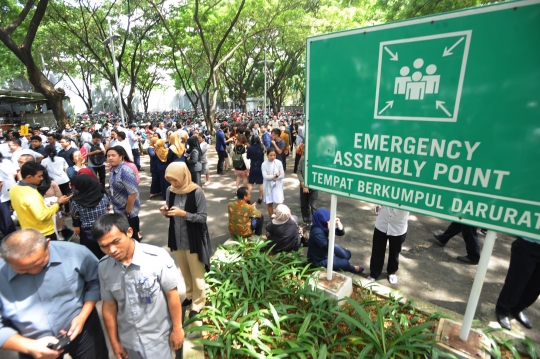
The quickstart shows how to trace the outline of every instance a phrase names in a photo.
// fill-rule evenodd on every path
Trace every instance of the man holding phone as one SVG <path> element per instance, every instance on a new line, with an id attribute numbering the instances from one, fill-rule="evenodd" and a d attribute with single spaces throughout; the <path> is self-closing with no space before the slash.
<path id="1" fill-rule="evenodd" d="M 34 228 L 51 240 L 58 240 L 54 230 L 55 224 L 53 218 L 56 213 L 60 210 L 60 204 L 67 204 L 72 196 L 61 196 L 56 204 L 46 207 L 43 197 L 37 190 L 37 186 L 42 182 L 45 168 L 40 164 L 36 162 L 27 162 L 22 165 L 20 172 L 22 178 L 20 182 L 12 187 L 9 191 L 12 207 L 16 212 L 22 229 L 29 228 Z"/>
<path id="2" fill-rule="evenodd" d="M 109 359 L 104 335 L 95 305 L 100 298 L 98 271 L 98 260 L 86 247 L 73 243 L 57 241 L 51 241 L 35 229 L 24 229 L 15 232 L 4 238 L 0 246 L 0 347 L 5 350 L 18 351 L 20 359 L 42 358 L 49 359 L 63 357 L 63 352 L 68 352 L 73 359 Z"/>

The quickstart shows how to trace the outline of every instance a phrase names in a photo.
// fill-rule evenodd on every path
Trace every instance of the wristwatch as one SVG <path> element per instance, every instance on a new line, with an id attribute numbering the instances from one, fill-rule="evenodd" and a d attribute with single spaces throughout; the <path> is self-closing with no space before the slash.
<path id="1" fill-rule="evenodd" d="M 130 217 L 131 212 L 126 211 L 125 213 L 127 217 L 127 218 L 131 218 Z"/>

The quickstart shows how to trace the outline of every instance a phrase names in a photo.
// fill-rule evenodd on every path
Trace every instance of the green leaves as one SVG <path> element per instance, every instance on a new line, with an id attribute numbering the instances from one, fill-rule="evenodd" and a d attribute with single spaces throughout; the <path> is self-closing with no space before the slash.
<path id="1" fill-rule="evenodd" d="M 204 321 L 204 326 L 190 328 L 189 332 L 202 332 L 204 338 L 198 341 L 204 344 L 209 358 L 349 358 L 353 357 L 388 358 L 430 357 L 434 340 L 430 327 L 435 324 L 417 316 L 411 303 L 399 304 L 401 298 L 381 300 L 373 295 L 369 289 L 363 289 L 360 301 L 348 298 L 338 303 L 318 291 L 313 291 L 310 280 L 314 271 L 297 252 L 272 255 L 265 249 L 268 242 L 238 239 L 239 245 L 229 247 L 213 260 L 212 271 L 207 274 L 208 293 L 206 309 L 196 318 Z"/>

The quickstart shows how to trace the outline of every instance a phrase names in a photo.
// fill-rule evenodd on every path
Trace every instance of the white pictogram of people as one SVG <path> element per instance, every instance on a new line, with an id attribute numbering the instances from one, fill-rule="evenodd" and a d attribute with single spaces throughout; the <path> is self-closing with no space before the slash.
<path id="1" fill-rule="evenodd" d="M 440 75 L 434 75 L 438 68 L 433 64 L 428 65 L 425 70 L 425 75 L 420 71 L 424 64 L 424 59 L 418 58 L 413 63 L 414 68 L 418 70 L 413 73 L 412 76 L 409 76 L 410 70 L 409 66 L 403 66 L 400 70 L 400 77 L 396 77 L 395 81 L 394 94 L 405 95 L 405 100 L 423 100 L 425 94 L 437 94 L 439 90 Z"/>

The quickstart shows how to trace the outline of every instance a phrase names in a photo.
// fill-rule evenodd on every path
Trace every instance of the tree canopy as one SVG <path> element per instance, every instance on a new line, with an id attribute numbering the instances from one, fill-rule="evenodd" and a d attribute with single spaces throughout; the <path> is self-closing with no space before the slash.
<path id="1" fill-rule="evenodd" d="M 52 71 L 66 82 L 72 91 L 83 99 L 88 112 L 92 112 L 95 104 L 95 89 L 102 88 L 105 81 L 112 88 L 117 89 L 113 68 L 111 47 L 102 43 L 109 37 L 109 21 L 118 37 L 115 41 L 115 59 L 118 65 L 120 96 L 123 109 L 129 118 L 134 118 L 136 94 L 141 98 L 144 110 L 148 112 L 150 95 L 168 77 L 172 78 L 176 90 L 183 90 L 194 108 L 201 109 L 207 122 L 212 122 L 218 103 L 230 99 L 245 111 L 248 97 L 264 97 L 264 72 L 266 67 L 267 86 L 266 95 L 270 106 L 275 113 L 287 102 L 302 105 L 304 96 L 304 70 L 306 37 L 320 34 L 432 14 L 495 2 L 486 0 L 202 0 L 171 2 L 160 0 L 77 0 L 69 2 L 58 0 L 0 0 L 0 87 L 14 87 L 14 79 L 26 78 L 36 91 L 45 92 L 50 98 L 59 97 L 43 72 Z M 266 56 L 267 66 L 262 65 Z"/>

